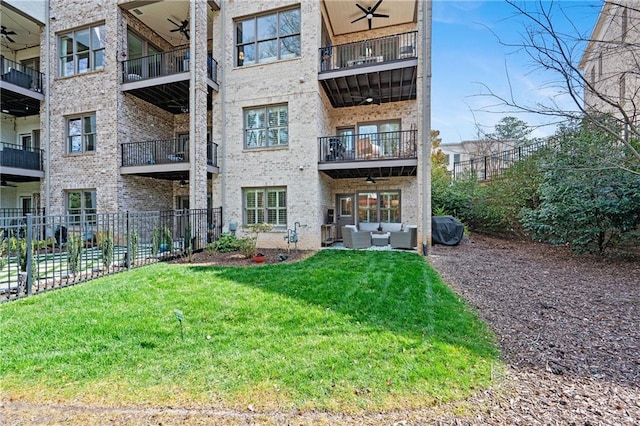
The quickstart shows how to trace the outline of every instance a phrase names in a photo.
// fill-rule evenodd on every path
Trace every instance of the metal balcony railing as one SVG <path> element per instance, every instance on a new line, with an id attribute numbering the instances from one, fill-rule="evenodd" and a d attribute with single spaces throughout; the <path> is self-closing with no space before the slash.
<path id="1" fill-rule="evenodd" d="M 411 32 L 337 45 L 321 47 L 319 51 L 320 71 L 326 71 L 347 68 L 365 66 L 413 58 L 417 58 L 417 31 Z"/>
<path id="2" fill-rule="evenodd" d="M 184 47 L 168 51 L 154 54 L 139 58 L 122 61 L 122 65 L 123 83 L 124 83 L 171 75 L 189 71 L 190 62 L 189 47 Z M 208 53 L 208 67 L 207 74 L 210 79 L 217 82 L 217 71 L 218 65 L 216 60 Z"/>
<path id="3" fill-rule="evenodd" d="M 43 149 L 25 148 L 19 145 L 4 142 L 0 142 L 0 166 L 5 167 L 12 167 L 33 170 L 44 171 L 44 160 Z"/>
<path id="4" fill-rule="evenodd" d="M 399 131 L 377 133 L 331 136 L 319 138 L 319 163 L 325 163 L 351 161 L 364 161 L 388 159 L 417 159 L 416 129 L 415 130 Z"/>
<path id="5" fill-rule="evenodd" d="M 175 138 L 171 139 L 157 140 L 137 142 L 123 143 L 121 146 L 122 162 L 122 166 L 136 166 L 160 164 L 167 164 L 189 162 L 189 143 L 188 139 L 182 138 Z"/>
<path id="6" fill-rule="evenodd" d="M 8 59 L 3 56 L 0 56 L 0 77 L 2 80 L 39 93 L 43 93 L 43 87 L 44 75 L 38 71 Z"/>

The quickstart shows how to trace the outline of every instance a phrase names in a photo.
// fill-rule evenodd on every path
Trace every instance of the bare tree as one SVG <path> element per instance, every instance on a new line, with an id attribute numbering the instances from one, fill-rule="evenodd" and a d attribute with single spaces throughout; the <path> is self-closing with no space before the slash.
<path id="1" fill-rule="evenodd" d="M 547 84 L 545 89 L 552 89 L 556 95 L 543 102 L 527 103 L 514 98 L 513 94 L 506 96 L 498 95 L 485 85 L 489 95 L 499 100 L 501 104 L 520 111 L 529 112 L 555 117 L 561 120 L 586 120 L 617 139 L 628 154 L 625 161 L 611 160 L 611 165 L 640 175 L 640 120 L 640 2 L 633 0 L 604 1 L 592 36 L 581 34 L 573 24 L 571 33 L 558 30 L 553 18 L 559 16 L 570 21 L 563 5 L 552 2 L 520 2 L 506 0 L 525 21 L 520 41 L 516 43 L 506 42 L 497 37 L 503 45 L 526 53 L 533 62 L 534 68 L 555 75 L 555 79 Z M 570 110 L 557 104 L 557 96 L 570 96 L 575 108 Z M 575 2 L 569 7 L 577 7 Z"/>

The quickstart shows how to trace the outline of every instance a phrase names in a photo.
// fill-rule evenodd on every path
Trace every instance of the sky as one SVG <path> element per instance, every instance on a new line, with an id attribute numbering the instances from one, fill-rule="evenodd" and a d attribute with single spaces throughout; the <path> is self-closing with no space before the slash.
<path id="1" fill-rule="evenodd" d="M 531 136 L 542 137 L 553 134 L 556 129 L 554 119 L 540 115 L 515 113 L 489 95 L 489 90 L 500 95 L 508 95 L 510 90 L 519 103 L 544 102 L 552 96 L 561 104 L 573 109 L 570 99 L 557 91 L 550 89 L 550 82 L 557 81 L 558 74 L 539 71 L 527 54 L 512 47 L 504 46 L 501 42 L 521 42 L 526 25 L 524 20 L 512 6 L 501 0 L 474 1 L 434 0 L 432 12 L 432 101 L 431 128 L 439 130 L 443 144 L 477 139 L 481 132 L 492 133 L 496 123 L 505 116 L 514 116 L 536 127 Z M 567 0 L 554 2 L 552 17 L 554 26 L 568 34 L 590 36 L 596 21 L 603 1 Z M 536 1 L 517 2 L 529 9 L 538 5 Z M 585 47 L 581 46 L 575 60 L 579 59 Z M 549 1 L 543 1 L 543 5 L 549 6 Z"/>

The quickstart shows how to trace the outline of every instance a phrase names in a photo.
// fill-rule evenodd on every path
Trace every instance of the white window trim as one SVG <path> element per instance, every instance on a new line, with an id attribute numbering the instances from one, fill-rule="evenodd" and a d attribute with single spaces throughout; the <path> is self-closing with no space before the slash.
<path id="1" fill-rule="evenodd" d="M 279 104 L 269 105 L 247 108 L 243 110 L 244 133 L 243 144 L 245 149 L 253 150 L 253 149 L 276 148 L 288 147 L 289 115 L 288 104 Z M 269 126 L 269 109 L 274 108 L 281 108 L 286 107 L 287 117 L 287 121 L 286 125 Z M 250 111 L 256 111 L 258 110 L 263 110 L 264 116 L 264 127 L 256 128 L 249 128 L 247 121 L 247 113 Z M 275 129 L 286 129 L 287 137 L 287 143 L 280 143 L 271 145 L 269 142 L 269 131 Z M 261 136 L 259 141 L 258 139 L 255 145 L 250 145 L 248 140 L 250 132 L 256 132 Z M 277 141 L 281 141 L 279 137 Z"/>
<path id="2" fill-rule="evenodd" d="M 248 187 L 242 189 L 243 203 L 243 225 L 250 225 L 265 222 L 269 223 L 276 228 L 286 228 L 287 224 L 287 188 L 278 186 L 276 187 Z M 279 193 L 284 192 L 285 198 L 285 206 L 273 206 L 271 208 L 268 204 L 268 194 L 271 192 L 275 192 Z M 262 207 L 258 207 L 256 202 L 256 207 L 249 208 L 247 205 L 247 196 L 249 193 L 254 194 L 261 194 L 262 200 Z M 284 223 L 269 221 L 269 211 L 271 210 L 285 212 L 285 219 Z M 261 215 L 256 213 L 257 222 L 248 223 L 248 211 L 251 210 L 258 212 L 262 210 Z M 279 219 L 280 215 L 276 213 L 276 218 Z M 259 220 L 260 216 L 262 216 L 263 220 Z"/>
<path id="3" fill-rule="evenodd" d="M 106 60 L 106 44 L 104 40 L 101 46 L 94 48 L 90 40 L 88 51 L 80 53 L 77 51 L 76 32 L 88 30 L 91 41 L 94 36 L 94 30 L 97 28 L 103 28 L 102 32 L 106 31 L 105 23 L 75 29 L 70 31 L 57 34 L 58 58 L 58 63 L 59 67 L 58 74 L 61 77 L 69 77 L 75 75 L 79 75 L 98 70 L 104 69 Z M 89 65 L 86 71 L 81 71 L 78 69 L 79 59 L 79 54 L 89 54 Z M 70 37 L 72 41 L 73 50 L 62 56 L 62 43 L 63 37 Z M 73 71 L 69 73 L 66 72 L 66 59 L 73 56 Z M 102 51 L 103 60 L 101 66 L 96 66 L 95 59 L 96 53 Z"/>

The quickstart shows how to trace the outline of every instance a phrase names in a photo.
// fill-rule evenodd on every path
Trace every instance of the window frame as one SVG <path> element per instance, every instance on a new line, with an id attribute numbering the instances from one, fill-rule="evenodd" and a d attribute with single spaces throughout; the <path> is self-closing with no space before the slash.
<path id="1" fill-rule="evenodd" d="M 66 154 L 73 155 L 91 153 L 95 153 L 97 149 L 97 117 L 95 112 L 65 117 L 65 126 Z M 80 134 L 70 134 L 71 130 L 70 126 L 71 122 L 76 120 L 80 120 Z M 80 136 L 80 150 L 72 150 L 73 145 L 71 137 L 77 137 Z M 89 133 L 85 131 L 85 120 L 89 119 L 93 121 L 93 132 Z M 92 142 L 93 144 L 93 149 L 88 149 L 89 136 L 93 136 Z"/>
<path id="2" fill-rule="evenodd" d="M 83 225 L 87 224 L 94 225 L 97 223 L 97 197 L 96 188 L 91 189 L 71 189 L 65 191 L 65 198 L 66 210 L 70 225 Z M 80 207 L 76 208 L 71 207 L 72 202 L 71 198 L 72 194 L 79 194 Z M 86 206 L 87 196 L 94 206 Z"/>
<path id="3" fill-rule="evenodd" d="M 275 104 L 244 108 L 243 111 L 243 145 L 244 149 L 251 149 L 280 148 L 289 146 L 289 112 L 287 103 Z M 263 119 L 263 126 L 259 127 L 249 127 L 248 114 L 252 111 L 258 111 L 262 109 Z M 280 121 L 277 125 L 269 126 L 269 118 L 270 108 L 277 112 L 278 121 L 281 117 L 280 109 L 285 107 L 286 117 L 286 125 L 281 125 Z M 277 142 L 282 141 L 282 135 L 286 135 L 286 139 L 285 143 L 270 144 L 271 139 L 270 135 L 272 130 L 278 130 Z M 249 142 L 249 138 L 252 133 L 258 135 L 254 145 Z"/>
<path id="4" fill-rule="evenodd" d="M 298 6 L 251 16 L 240 19 L 234 20 L 235 54 L 235 66 L 240 67 L 261 64 L 276 62 L 289 59 L 299 58 L 302 56 L 301 39 L 302 15 L 301 8 L 298 4 Z M 281 16 L 292 11 L 297 11 L 298 15 L 298 31 L 285 34 L 281 34 Z M 259 19 L 268 19 L 268 17 L 276 16 L 276 34 L 268 37 L 259 38 Z M 266 57 L 260 61 L 260 43 L 265 43 L 267 42 L 275 42 L 277 53 L 276 57 Z M 283 40 L 297 38 L 299 52 L 295 53 L 291 56 L 283 56 Z M 252 26 L 253 32 L 249 40 L 245 42 L 241 39 L 244 34 L 243 27 L 243 23 L 253 22 Z M 254 59 L 250 61 L 246 56 L 245 50 L 252 45 Z"/>
<path id="5" fill-rule="evenodd" d="M 357 211 L 358 223 L 402 223 L 402 205 L 401 190 L 389 189 L 387 190 L 367 190 L 357 191 L 356 195 L 357 203 Z M 375 206 L 371 208 L 368 204 L 366 207 L 361 206 L 360 200 L 362 195 L 368 196 L 373 194 L 375 195 Z M 388 218 L 393 218 L 394 215 L 397 221 L 389 222 Z M 389 201 L 389 206 L 383 205 L 385 199 Z M 397 205 L 394 206 L 393 200 L 397 200 Z M 363 216 L 366 212 L 366 218 Z M 395 210 L 396 214 L 392 214 Z M 395 197 L 391 198 L 390 195 Z"/>
<path id="6" fill-rule="evenodd" d="M 73 76 L 104 69 L 106 64 L 106 41 L 105 43 L 106 26 L 103 22 L 99 24 L 77 28 L 69 31 L 62 32 L 57 34 L 58 60 L 59 69 L 58 76 L 63 77 Z M 78 51 L 78 43 L 79 33 L 88 31 L 89 41 L 88 50 Z M 70 39 L 72 44 L 72 51 L 63 53 L 63 44 L 66 38 Z M 87 54 L 87 68 L 80 70 L 80 63 Z M 94 46 L 94 39 L 96 31 L 102 36 L 97 41 L 98 46 Z M 70 73 L 66 64 L 73 63 L 73 69 Z M 101 61 L 96 60 L 100 57 Z"/>
<path id="7" fill-rule="evenodd" d="M 287 188 L 284 186 L 275 186 L 273 187 L 250 187 L 242 188 L 243 206 L 243 224 L 246 226 L 261 223 L 269 223 L 275 228 L 286 229 L 287 223 Z M 279 202 L 275 205 L 270 205 L 269 194 L 276 194 L 275 199 Z M 249 199 L 249 195 L 254 199 L 250 207 Z M 270 220 L 270 212 L 275 216 L 275 220 Z M 282 194 L 284 197 L 284 205 L 280 204 Z M 250 222 L 250 216 L 254 218 Z"/>

